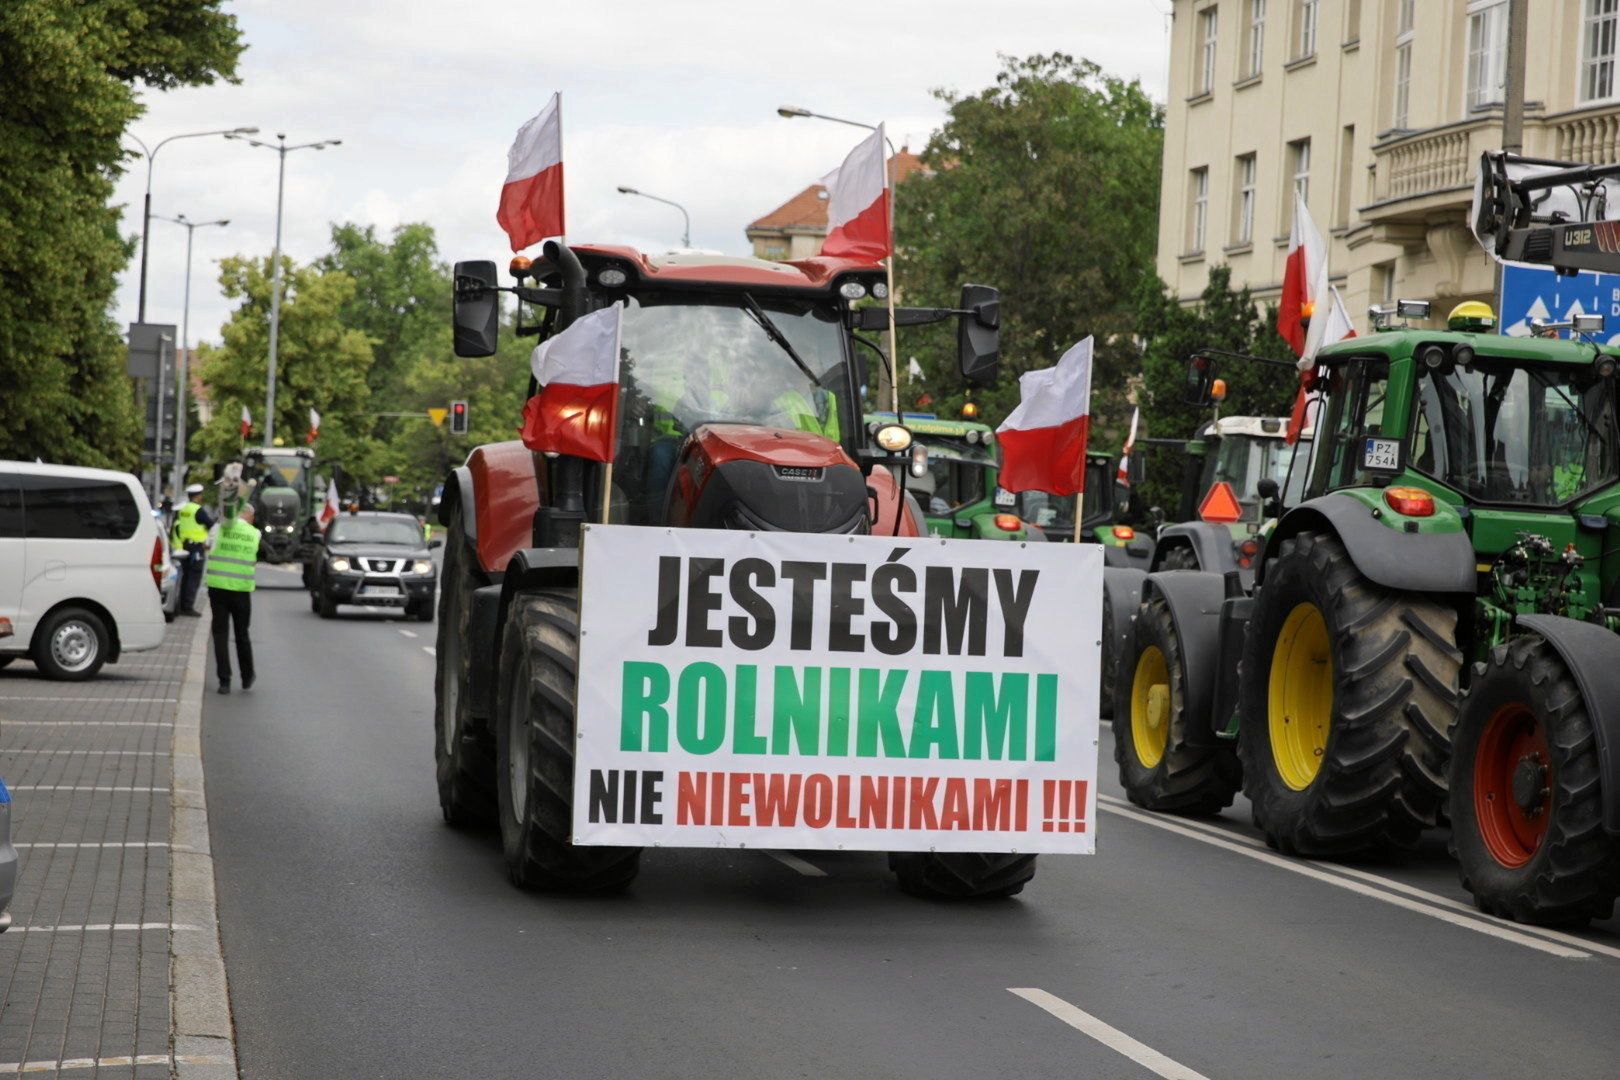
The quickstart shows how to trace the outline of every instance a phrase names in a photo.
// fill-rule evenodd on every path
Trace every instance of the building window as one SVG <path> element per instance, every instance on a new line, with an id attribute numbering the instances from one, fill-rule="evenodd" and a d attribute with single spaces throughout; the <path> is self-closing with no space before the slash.
<path id="1" fill-rule="evenodd" d="M 1196 73 L 1195 96 L 1213 92 L 1217 42 L 1217 8 L 1212 7 L 1200 12 L 1198 25 L 1200 47 L 1198 64 Z"/>
<path id="2" fill-rule="evenodd" d="M 1348 226 L 1351 212 L 1355 134 L 1355 125 L 1347 125 L 1342 128 L 1339 152 L 1338 175 L 1334 221 L 1335 227 L 1344 228 Z"/>
<path id="3" fill-rule="evenodd" d="M 1473 0 L 1467 8 L 1468 27 L 1467 104 L 1471 110 L 1502 102 L 1505 79 L 1507 13 L 1507 0 Z"/>
<path id="4" fill-rule="evenodd" d="M 1410 33 L 1413 27 L 1415 0 L 1399 0 L 1397 18 L 1397 35 Z"/>
<path id="5" fill-rule="evenodd" d="M 1604 100 L 1614 96 L 1617 25 L 1620 21 L 1620 0 L 1585 0 L 1582 42 L 1581 100 L 1585 102 Z"/>
<path id="6" fill-rule="evenodd" d="M 1253 234 L 1257 171 L 1256 155 L 1251 153 L 1237 157 L 1234 170 L 1234 185 L 1233 230 L 1232 241 L 1235 246 L 1252 243 Z"/>
<path id="7" fill-rule="evenodd" d="M 1309 199 L 1309 178 L 1311 158 L 1311 140 L 1307 138 L 1288 143 L 1292 177 L 1292 190 L 1298 194 L 1300 198 L 1308 203 Z M 1291 200 L 1287 209 L 1287 215 L 1291 220 L 1292 206 Z"/>
<path id="8" fill-rule="evenodd" d="M 1395 294 L 1396 265 L 1394 261 L 1374 266 L 1374 294 L 1379 298 L 1378 302 L 1383 306 L 1394 302 Z"/>
<path id="9" fill-rule="evenodd" d="M 1209 174 L 1207 166 L 1190 170 L 1188 193 L 1188 220 L 1187 253 L 1199 253 L 1204 251 L 1207 222 L 1209 183 Z"/>
<path id="10" fill-rule="evenodd" d="M 1244 42 L 1243 74 L 1245 78 L 1258 77 L 1262 71 L 1266 4 L 1266 0 L 1248 0 L 1247 32 Z"/>
<path id="11" fill-rule="evenodd" d="M 1295 59 L 1303 59 L 1314 55 L 1316 50 L 1319 8 L 1319 0 L 1297 0 L 1296 19 L 1297 34 Z"/>
<path id="12" fill-rule="evenodd" d="M 1362 9 L 1361 0 L 1347 0 L 1346 7 L 1346 27 L 1344 40 L 1346 45 L 1359 41 L 1362 16 Z"/>
<path id="13" fill-rule="evenodd" d="M 1400 0 L 1397 13 L 1397 31 L 1395 41 L 1395 77 L 1393 90 L 1392 127 L 1403 130 L 1409 128 L 1410 87 L 1412 59 L 1414 0 Z"/>

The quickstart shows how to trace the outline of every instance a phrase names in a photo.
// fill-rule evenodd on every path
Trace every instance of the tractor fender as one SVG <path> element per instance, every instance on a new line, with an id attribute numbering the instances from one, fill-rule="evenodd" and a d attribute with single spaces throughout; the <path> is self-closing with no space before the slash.
<path id="1" fill-rule="evenodd" d="M 1200 745 L 1206 742 L 1205 733 L 1210 729 L 1221 650 L 1220 619 L 1226 588 L 1224 575 L 1205 571 L 1163 571 L 1148 575 L 1144 584 L 1142 600 L 1146 603 L 1155 596 L 1163 597 L 1168 607 L 1181 649 L 1185 714 L 1195 727 Z"/>
<path id="2" fill-rule="evenodd" d="M 445 480 L 443 494 L 437 510 L 439 523 L 448 527 L 452 510 L 459 505 L 463 510 L 463 530 L 467 540 L 475 549 L 477 540 L 476 502 L 471 472 L 465 464 L 454 469 Z"/>
<path id="3" fill-rule="evenodd" d="M 1564 661 L 1574 677 L 1591 720 L 1599 765 L 1604 830 L 1612 835 L 1620 834 L 1620 636 L 1601 625 L 1553 615 L 1533 614 L 1519 616 L 1516 621 L 1519 627 L 1536 633 L 1549 643 Z"/>
<path id="4" fill-rule="evenodd" d="M 1152 538 L 1139 533 L 1135 538 L 1125 543 L 1103 544 L 1104 565 L 1119 568 L 1130 568 L 1146 572 L 1150 571 L 1156 545 Z"/>
<path id="5" fill-rule="evenodd" d="M 1358 572 L 1375 583 L 1396 591 L 1472 595 L 1476 588 L 1476 559 L 1472 545 L 1465 532 L 1419 533 L 1392 528 L 1372 516 L 1366 505 L 1342 493 L 1331 493 L 1290 508 L 1268 538 L 1258 580 L 1263 582 L 1265 567 L 1276 556 L 1283 541 L 1309 528 L 1333 531 L 1343 543 Z"/>
<path id="6" fill-rule="evenodd" d="M 1156 570 L 1164 553 L 1175 546 L 1190 546 L 1198 558 L 1198 570 L 1220 574 L 1237 568 L 1233 547 L 1232 533 L 1225 525 L 1201 521 L 1192 521 L 1171 525 L 1161 530 L 1154 556 L 1154 565 Z"/>
<path id="7" fill-rule="evenodd" d="M 1141 602 L 1143 585 L 1147 575 L 1144 571 L 1134 568 L 1105 565 L 1103 572 L 1103 603 L 1111 615 L 1113 656 L 1117 659 L 1128 654 L 1136 616 Z"/>
<path id="8" fill-rule="evenodd" d="M 474 633 L 488 634 L 487 655 L 479 643 L 472 644 L 472 657 L 487 656 L 488 681 L 481 687 L 471 687 L 474 703 L 484 702 L 492 715 L 500 682 L 499 664 L 500 644 L 513 598 L 518 592 L 530 589 L 578 590 L 580 574 L 581 547 L 568 546 L 549 548 L 521 548 L 514 553 L 499 583 L 474 592 Z M 480 619 L 480 599 L 487 606 L 489 593 L 499 590 L 494 616 Z M 477 666 L 475 662 L 473 683 L 477 683 Z"/>

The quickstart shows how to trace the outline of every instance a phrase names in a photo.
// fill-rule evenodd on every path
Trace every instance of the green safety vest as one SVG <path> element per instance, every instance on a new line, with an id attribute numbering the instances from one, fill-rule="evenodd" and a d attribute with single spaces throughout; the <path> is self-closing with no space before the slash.
<path id="1" fill-rule="evenodd" d="M 181 549 L 185 543 L 205 543 L 209 532 L 197 520 L 197 514 L 201 507 L 189 500 L 178 508 L 171 535 L 171 546 L 176 549 Z"/>
<path id="2" fill-rule="evenodd" d="M 232 518 L 221 527 L 213 550 L 208 557 L 205 573 L 206 587 L 231 591 L 252 592 L 255 587 L 255 570 L 259 548 L 260 531 L 240 518 Z"/>
<path id="3" fill-rule="evenodd" d="M 829 401 L 828 417 L 824 421 L 818 416 L 815 405 L 801 392 L 794 390 L 785 392 L 777 397 L 773 403 L 775 408 L 791 417 L 797 430 L 822 436 L 835 440 L 840 440 L 840 427 L 835 404 Z"/>

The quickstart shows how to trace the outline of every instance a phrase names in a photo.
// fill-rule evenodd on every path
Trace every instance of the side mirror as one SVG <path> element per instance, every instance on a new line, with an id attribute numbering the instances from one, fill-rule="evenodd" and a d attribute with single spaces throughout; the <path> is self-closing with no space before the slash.
<path id="1" fill-rule="evenodd" d="M 1263 477 L 1256 483 L 1256 490 L 1262 500 L 1262 515 L 1267 518 L 1280 516 L 1282 509 L 1280 494 L 1280 487 L 1277 481 L 1271 477 Z"/>
<path id="2" fill-rule="evenodd" d="M 454 351 L 458 357 L 480 357 L 494 355 L 498 345 L 498 301 L 496 264 L 489 260 L 460 261 L 454 265 L 453 299 Z"/>
<path id="3" fill-rule="evenodd" d="M 967 284 L 962 287 L 960 306 L 963 312 L 958 319 L 958 346 L 960 371 L 963 381 L 970 386 L 989 385 L 995 381 L 999 365 L 999 291 L 991 286 Z"/>
<path id="4" fill-rule="evenodd" d="M 1211 357 L 1195 354 L 1187 362 L 1187 370 L 1184 382 L 1184 403 L 1201 408 L 1209 407 L 1215 403 L 1214 391 L 1216 382 L 1214 361 Z"/>

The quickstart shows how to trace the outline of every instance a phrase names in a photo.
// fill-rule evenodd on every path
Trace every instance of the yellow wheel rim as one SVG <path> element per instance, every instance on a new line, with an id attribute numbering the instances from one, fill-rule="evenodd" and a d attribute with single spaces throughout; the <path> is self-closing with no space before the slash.
<path id="1" fill-rule="evenodd" d="M 1298 604 L 1287 616 L 1275 645 L 1269 676 L 1269 735 L 1273 757 L 1280 777 L 1291 790 L 1306 790 L 1317 777 L 1330 733 L 1333 704 L 1333 670 L 1329 635 L 1321 612 L 1309 602 Z"/>
<path id="2" fill-rule="evenodd" d="M 1170 680 L 1165 656 L 1157 646 L 1148 646 L 1138 657 L 1131 691 L 1131 732 L 1135 755 L 1141 765 L 1149 769 L 1156 768 L 1164 756 L 1168 742 L 1170 705 Z"/>

